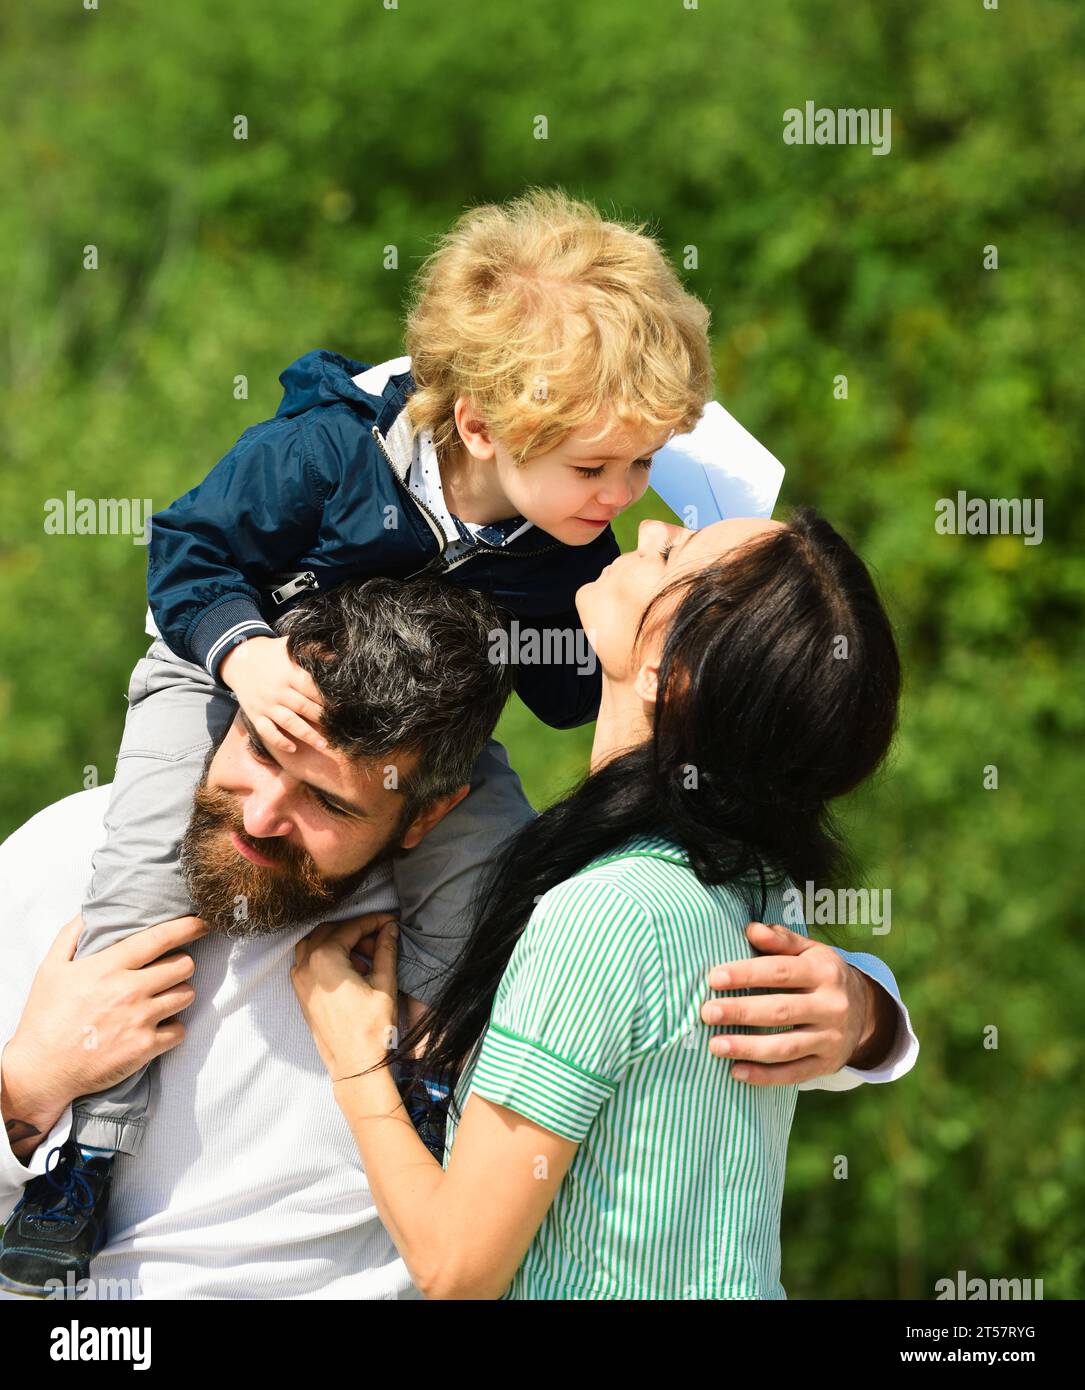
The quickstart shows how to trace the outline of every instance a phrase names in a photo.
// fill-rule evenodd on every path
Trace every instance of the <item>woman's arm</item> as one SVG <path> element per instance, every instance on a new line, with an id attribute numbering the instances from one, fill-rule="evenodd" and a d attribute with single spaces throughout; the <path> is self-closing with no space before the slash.
<path id="1" fill-rule="evenodd" d="M 465 1107 L 447 1169 L 442 1169 L 415 1132 L 384 1058 L 393 1033 L 396 1005 L 395 923 L 386 922 L 378 940 L 371 973 L 364 979 L 350 961 L 350 950 L 372 923 L 321 927 L 298 944 L 292 979 L 303 1010 L 333 1082 L 333 1093 L 355 1137 L 378 1211 L 420 1291 L 429 1299 L 495 1299 L 508 1287 L 560 1186 L 579 1145 L 538 1125 L 506 1107 L 472 1094 Z"/>
<path id="2" fill-rule="evenodd" d="M 557 1192 L 579 1146 L 544 1129 L 511 1110 L 473 1094 L 467 1101 L 447 1168 L 443 1170 L 415 1132 L 386 1066 L 366 1075 L 336 1084 L 333 1091 L 358 1145 L 378 1212 L 401 1254 L 416 1285 L 427 1299 L 496 1299 L 508 1287 Z"/>

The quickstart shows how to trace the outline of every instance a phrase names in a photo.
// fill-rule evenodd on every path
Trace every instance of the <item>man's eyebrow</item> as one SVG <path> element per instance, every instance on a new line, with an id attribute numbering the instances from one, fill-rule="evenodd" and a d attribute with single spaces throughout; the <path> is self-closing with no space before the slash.
<path id="1" fill-rule="evenodd" d="M 346 812 L 360 819 L 370 819 L 370 813 L 365 809 L 345 800 L 336 793 L 303 780 L 302 785 L 311 791 L 316 792 Z M 250 740 L 273 762 L 282 770 L 282 765 L 271 750 L 261 740 L 244 711 L 239 709 L 240 719 Z"/>

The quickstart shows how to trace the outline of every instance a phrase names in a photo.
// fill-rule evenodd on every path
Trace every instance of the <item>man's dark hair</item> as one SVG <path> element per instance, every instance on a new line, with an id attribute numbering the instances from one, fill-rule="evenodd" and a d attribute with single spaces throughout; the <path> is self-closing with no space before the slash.
<path id="1" fill-rule="evenodd" d="M 406 818 L 412 818 L 437 799 L 470 782 L 473 766 L 492 731 L 512 688 L 513 674 L 509 663 L 491 660 L 495 632 L 507 626 L 503 614 L 485 594 L 459 588 L 434 578 L 391 579 L 380 577 L 342 586 L 307 599 L 277 621 L 276 630 L 288 639 L 288 655 L 314 678 L 325 710 L 323 729 L 330 744 L 353 758 L 373 759 L 397 753 L 417 753 L 416 769 L 399 782 Z"/>

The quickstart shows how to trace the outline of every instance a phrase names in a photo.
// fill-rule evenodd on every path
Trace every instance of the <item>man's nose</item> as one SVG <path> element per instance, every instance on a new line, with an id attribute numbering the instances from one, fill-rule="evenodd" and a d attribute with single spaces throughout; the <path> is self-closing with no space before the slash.
<path id="1" fill-rule="evenodd" d="M 252 790 L 243 800 L 242 817 L 246 833 L 254 838 L 267 838 L 288 835 L 294 827 L 288 813 L 287 794 L 277 778 L 271 777 Z"/>

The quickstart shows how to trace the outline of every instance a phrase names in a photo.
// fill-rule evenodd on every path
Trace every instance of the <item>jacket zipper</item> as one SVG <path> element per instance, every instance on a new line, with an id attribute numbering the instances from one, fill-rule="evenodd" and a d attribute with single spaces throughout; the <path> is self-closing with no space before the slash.
<path id="1" fill-rule="evenodd" d="M 272 591 L 271 597 L 277 604 L 281 604 L 304 590 L 319 588 L 315 573 L 308 571 L 297 575 L 288 583 Z"/>
<path id="2" fill-rule="evenodd" d="M 485 542 L 481 543 L 494 555 L 500 555 L 512 558 L 518 558 L 539 555 L 560 547 L 561 543 L 557 542 L 528 551 L 524 550 L 512 551 L 503 547 L 494 547 Z"/>
<path id="3" fill-rule="evenodd" d="M 448 544 L 443 528 L 434 513 L 416 497 L 404 481 L 400 478 L 377 426 L 373 425 L 372 433 L 398 484 L 417 508 L 424 513 L 429 521 L 440 546 L 438 555 L 433 563 L 441 561 Z"/>

